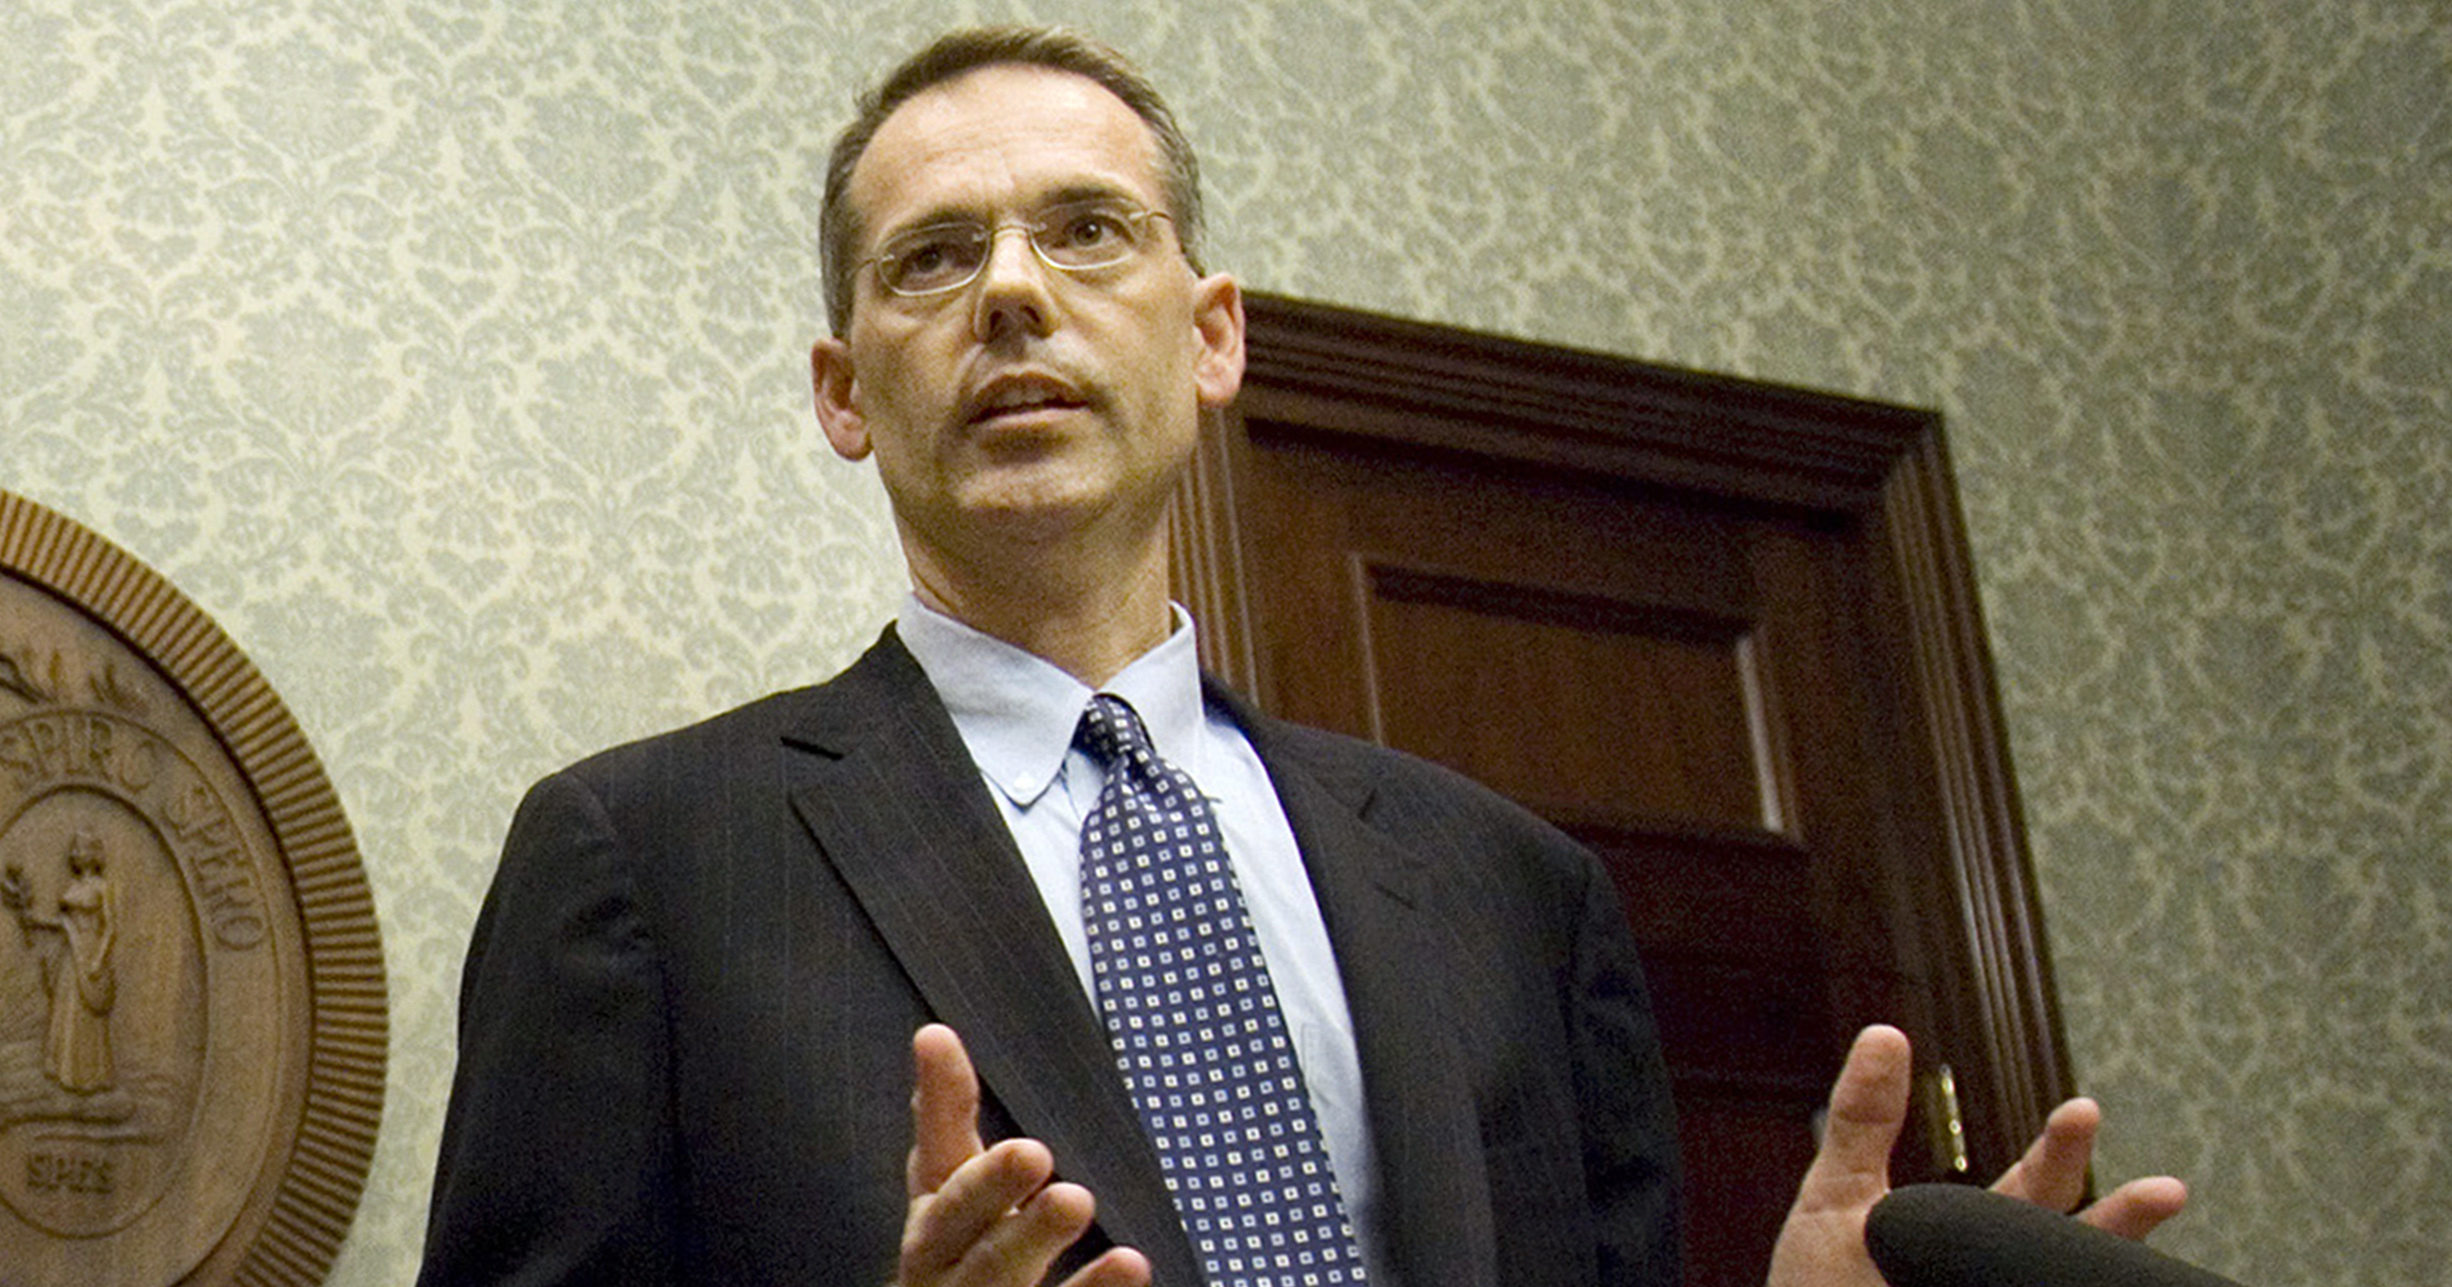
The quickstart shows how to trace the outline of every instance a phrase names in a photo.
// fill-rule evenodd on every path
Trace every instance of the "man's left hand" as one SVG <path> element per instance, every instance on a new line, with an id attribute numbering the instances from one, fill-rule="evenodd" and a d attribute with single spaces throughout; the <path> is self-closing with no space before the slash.
<path id="1" fill-rule="evenodd" d="M 1877 1025 L 1858 1035 L 1832 1092 L 1825 1135 L 1777 1241 L 1769 1277 L 1770 1287 L 1879 1287 L 1884 1282 L 1871 1260 L 1864 1241 L 1866 1219 L 1874 1204 L 1889 1192 L 1888 1158 L 1907 1116 L 1913 1062 L 1907 1037 L 1896 1029 Z M 2067 1213 L 2081 1200 L 2101 1115 L 2094 1101 L 2076 1098 L 2052 1112 L 2041 1135 L 1993 1186 L 1995 1190 Z M 2186 1200 L 2185 1186 L 2170 1176 L 2134 1180 L 2075 1214 L 2076 1218 L 2129 1238 L 2141 1238 L 2180 1210 Z"/>

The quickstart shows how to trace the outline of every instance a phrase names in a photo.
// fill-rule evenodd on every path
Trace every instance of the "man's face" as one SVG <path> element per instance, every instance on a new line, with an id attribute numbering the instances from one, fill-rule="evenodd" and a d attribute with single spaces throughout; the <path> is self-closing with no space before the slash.
<path id="1" fill-rule="evenodd" d="M 1242 310 L 1231 278 L 1193 276 L 1167 220 L 1149 220 L 1150 247 L 1127 263 L 1070 274 L 1044 264 L 1021 232 L 997 234 L 978 279 L 946 294 L 909 298 L 886 292 L 872 268 L 858 272 L 849 334 L 820 343 L 812 357 L 820 418 L 836 451 L 853 460 L 874 453 L 914 564 L 943 560 L 946 570 L 978 569 L 1019 542 L 1051 542 L 1086 533 L 1151 531 L 1194 444 L 1200 407 L 1230 400 L 1242 374 Z M 1031 220 L 1057 202 L 1117 196 L 1151 210 L 1163 210 L 1155 140 L 1137 114 L 1093 81 L 1051 69 L 1003 64 L 975 70 L 911 98 L 882 124 L 852 175 L 847 195 L 862 224 L 860 257 L 909 229 L 956 219 L 995 225 Z"/>

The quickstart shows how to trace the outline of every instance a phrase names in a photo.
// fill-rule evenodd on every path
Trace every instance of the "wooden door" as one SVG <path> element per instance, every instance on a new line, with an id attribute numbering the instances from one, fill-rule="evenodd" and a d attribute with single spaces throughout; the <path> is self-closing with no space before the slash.
<path id="1" fill-rule="evenodd" d="M 1206 661 L 1281 716 L 1366 737 L 1450 765 L 1510 795 L 1589 844 L 1611 871 L 1645 957 L 1681 1114 L 1691 1284 L 1759 1284 L 1779 1220 L 1812 1149 L 1811 1122 L 1854 1029 L 1876 1018 L 1902 1024 L 1917 1041 L 1923 1086 L 1937 1088 L 1946 1064 L 1965 1125 L 1952 1137 L 1943 1112 L 1927 1112 L 1896 1159 L 1904 1180 L 1997 1171 L 2062 1094 L 2067 1078 L 1964 546 L 1935 415 L 1479 337 L 1268 298 L 1253 298 L 1247 392 L 1211 437 L 1179 516 L 1179 586 L 1203 623 Z"/>

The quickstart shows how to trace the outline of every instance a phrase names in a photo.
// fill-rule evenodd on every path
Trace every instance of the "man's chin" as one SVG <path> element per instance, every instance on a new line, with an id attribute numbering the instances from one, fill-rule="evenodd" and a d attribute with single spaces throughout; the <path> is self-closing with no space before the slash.
<path id="1" fill-rule="evenodd" d="M 1114 531 L 1119 523 L 1155 528 L 1163 522 L 1166 491 L 1156 493 L 1144 504 L 1135 504 L 1135 497 L 1108 487 L 1085 487 L 1077 475 L 1035 478 L 1014 477 L 1001 480 L 1007 485 L 976 491 L 961 504 L 957 522 L 975 532 L 1007 544 L 1051 545 L 1104 528 Z"/>
<path id="2" fill-rule="evenodd" d="M 1087 528 L 1101 509 L 1082 497 L 1040 497 L 1002 497 L 970 507 L 965 515 L 971 528 L 1007 543 L 1030 545 L 1054 544 Z"/>

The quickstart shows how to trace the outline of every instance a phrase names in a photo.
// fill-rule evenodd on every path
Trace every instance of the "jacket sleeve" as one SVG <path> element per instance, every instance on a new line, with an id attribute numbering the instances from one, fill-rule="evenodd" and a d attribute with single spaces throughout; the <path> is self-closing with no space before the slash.
<path id="1" fill-rule="evenodd" d="M 1600 1283 L 1674 1287 L 1682 1281 L 1678 1145 L 1668 1074 L 1634 946 L 1611 881 L 1597 860 L 1586 857 L 1587 879 L 1574 961 L 1570 1036 L 1589 1191 L 1598 1246 Z"/>
<path id="2" fill-rule="evenodd" d="M 458 1062 L 436 1171 L 420 1285 L 662 1284 L 677 1281 L 675 1150 L 668 1082 L 670 1057 L 661 968 L 631 857 L 594 792 L 567 773 L 541 782 L 521 804 L 477 924 L 461 981 Z"/>

